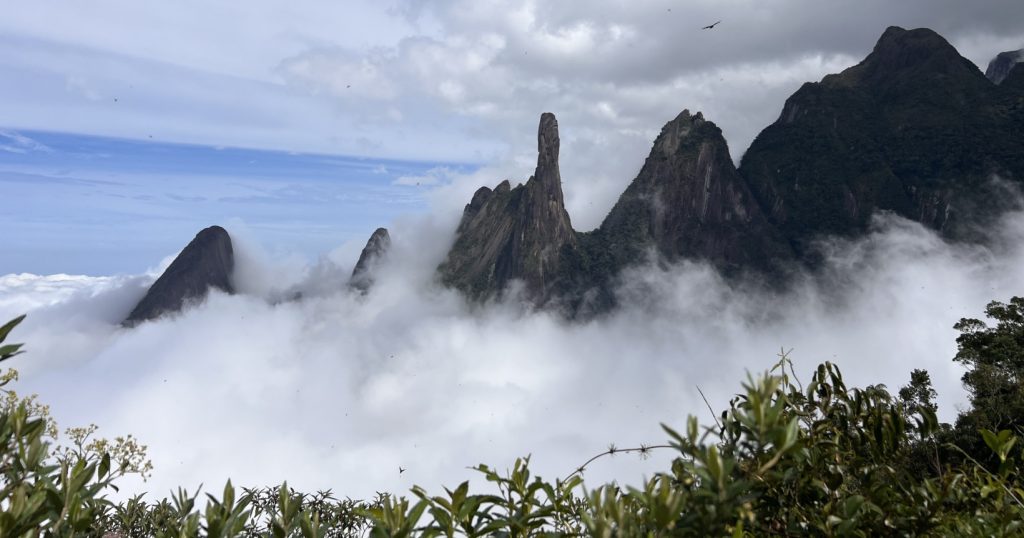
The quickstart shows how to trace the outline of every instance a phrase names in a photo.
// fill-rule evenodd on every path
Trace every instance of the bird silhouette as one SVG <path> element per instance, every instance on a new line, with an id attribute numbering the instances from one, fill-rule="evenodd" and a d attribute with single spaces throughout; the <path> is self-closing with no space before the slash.
<path id="1" fill-rule="evenodd" d="M 723 21 L 720 20 L 716 22 L 707 26 L 702 27 L 702 29 L 714 29 L 715 27 Z"/>
<path id="2" fill-rule="evenodd" d="M 405 469 L 401 467 L 399 467 L 399 472 L 400 474 L 404 473 L 406 469 Z"/>

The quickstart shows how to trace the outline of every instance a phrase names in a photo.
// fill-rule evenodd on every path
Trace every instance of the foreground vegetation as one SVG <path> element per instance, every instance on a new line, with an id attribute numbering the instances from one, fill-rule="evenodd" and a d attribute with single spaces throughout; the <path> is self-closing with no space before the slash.
<path id="1" fill-rule="evenodd" d="M 585 466 L 554 482 L 530 475 L 529 458 L 517 460 L 506 473 L 481 465 L 476 468 L 491 485 L 482 492 L 470 492 L 468 481 L 436 495 L 414 487 L 408 496 L 379 495 L 370 501 L 338 500 L 329 491 L 303 495 L 286 487 L 236 490 L 229 481 L 220 495 L 199 496 L 180 489 L 171 498 L 152 503 L 139 497 L 116 503 L 107 498 L 123 475 L 150 472 L 144 448 L 132 438 L 92 439 L 96 427 L 70 429 L 62 442 L 46 407 L 31 398 L 20 398 L 10 387 L 17 375 L 10 371 L 0 379 L 0 536 L 194 537 L 261 536 L 521 536 L 544 535 L 635 536 L 1008 536 L 1024 534 L 1024 482 L 1021 477 L 1021 445 L 1017 442 L 1024 419 L 1024 299 L 1015 297 L 1008 303 L 992 302 L 986 310 L 994 325 L 973 319 L 960 320 L 957 360 L 968 369 L 963 379 L 972 403 L 952 425 L 938 423 L 929 373 L 915 369 L 908 385 L 891 395 L 884 386 L 847 387 L 837 366 L 822 363 L 803 385 L 785 354 L 772 371 L 749 379 L 714 424 L 700 425 L 692 415 L 681 430 L 665 427 L 668 444 L 625 449 L 610 447 L 602 456 L 625 452 L 676 451 L 671 466 L 636 488 L 608 484 L 589 489 L 582 481 Z M 21 352 L 20 345 L 2 345 L 20 318 L 0 328 L 0 362 Z"/>

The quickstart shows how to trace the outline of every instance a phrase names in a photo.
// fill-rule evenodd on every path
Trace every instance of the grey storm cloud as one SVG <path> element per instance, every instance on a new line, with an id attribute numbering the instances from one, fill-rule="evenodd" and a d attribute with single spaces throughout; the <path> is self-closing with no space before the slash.
<path id="1" fill-rule="evenodd" d="M 314 48 L 283 60 L 277 69 L 286 80 L 319 93 L 332 91 L 339 101 L 377 103 L 371 110 L 410 122 L 417 118 L 440 129 L 451 128 L 472 140 L 493 140 L 507 148 L 488 159 L 491 186 L 506 177 L 524 181 L 532 166 L 530 131 L 541 111 L 555 111 L 563 129 L 563 175 L 568 209 L 578 229 L 594 228 L 642 163 L 660 126 L 684 109 L 699 110 L 722 127 L 737 161 L 757 133 L 775 119 L 786 97 L 802 84 L 849 67 L 864 57 L 887 26 L 930 27 L 945 35 L 976 63 L 983 64 L 998 51 L 1024 42 L 1024 30 L 1010 22 L 1021 8 L 1013 2 L 828 2 L 794 1 L 775 2 L 650 2 L 637 5 L 614 2 L 479 2 L 457 1 L 402 4 L 398 11 L 414 25 L 430 30 L 360 54 L 335 47 Z M 711 31 L 700 27 L 719 20 L 723 22 Z"/>
<path id="2" fill-rule="evenodd" d="M 493 32 L 510 39 L 503 61 L 520 66 L 524 72 L 539 75 L 556 71 L 563 79 L 589 78 L 624 83 L 658 83 L 689 71 L 710 69 L 729 64 L 767 62 L 812 54 L 861 56 L 887 26 L 929 27 L 953 40 L 974 35 L 1020 39 L 1023 31 L 1019 24 L 1020 4 L 1009 0 L 966 3 L 953 0 L 911 0 L 896 3 L 882 0 L 859 2 L 796 0 L 761 2 L 663 1 L 631 4 L 608 0 L 591 2 L 474 2 L 456 0 L 437 2 L 411 2 L 406 14 L 414 20 L 425 19 L 436 20 L 445 36 Z M 700 27 L 719 20 L 723 23 L 711 31 L 702 31 Z"/>
<path id="3" fill-rule="evenodd" d="M 488 163 L 514 159 L 518 131 L 546 109 L 568 117 L 583 145 L 596 145 L 605 153 L 622 145 L 623 161 L 634 163 L 659 127 L 683 108 L 700 108 L 722 125 L 737 157 L 760 128 L 775 117 L 786 95 L 801 84 L 859 60 L 888 25 L 929 26 L 946 36 L 976 63 L 984 63 L 997 52 L 1024 45 L 1019 3 L 1010 0 L 819 2 L 800 0 L 762 2 L 661 1 L 630 4 L 612 1 L 579 2 L 483 1 L 309 3 L 286 9 L 267 1 L 213 7 L 193 2 L 143 8 L 121 0 L 107 0 L 53 10 L 45 4 L 25 4 L 0 21 L 4 37 L 4 79 L 19 81 L 1 88 L 8 126 L 143 138 L 153 133 L 161 140 L 377 156 L 449 159 Z M 592 175 L 600 170 L 583 166 L 593 155 L 579 157 L 580 174 Z M 629 176 L 630 166 L 611 164 L 617 174 Z M 724 22 L 710 32 L 699 28 L 717 19 Z M 115 93 L 123 96 L 118 109 L 108 105 Z"/>

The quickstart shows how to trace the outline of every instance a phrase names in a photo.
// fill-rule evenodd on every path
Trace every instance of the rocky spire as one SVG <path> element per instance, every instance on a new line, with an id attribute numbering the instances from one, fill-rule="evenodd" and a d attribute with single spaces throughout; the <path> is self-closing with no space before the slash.
<path id="1" fill-rule="evenodd" d="M 483 299 L 500 292 L 513 281 L 522 281 L 527 296 L 536 304 L 543 304 L 553 296 L 564 258 L 576 252 L 577 240 L 565 207 L 558 164 L 559 150 L 558 124 L 554 114 L 544 113 L 541 117 L 538 130 L 538 159 L 534 175 L 524 184 L 513 188 L 506 179 L 493 190 L 484 187 L 478 190 L 466 208 L 457 231 L 457 238 L 439 272 L 442 282 L 465 292 L 474 298 Z"/>
<path id="2" fill-rule="evenodd" d="M 391 243 L 389 232 L 386 228 L 378 228 L 373 233 L 365 245 L 353 270 L 349 283 L 353 288 L 366 292 L 373 283 L 373 270 L 378 262 L 389 250 Z"/>
<path id="3" fill-rule="evenodd" d="M 132 311 L 123 324 L 130 327 L 144 321 L 154 319 L 165 314 L 179 312 L 189 303 L 203 301 L 210 289 L 218 289 L 227 293 L 235 293 L 230 279 L 234 266 L 233 248 L 229 234 L 221 226 L 212 226 L 199 232 L 191 242 L 186 246 L 165 271 L 154 283 L 143 298 Z"/>
<path id="4" fill-rule="evenodd" d="M 541 115 L 538 131 L 538 156 L 534 179 L 539 184 L 544 195 L 549 201 L 560 206 L 564 205 L 559 166 L 559 157 L 560 143 L 557 119 L 553 113 L 547 112 Z"/>

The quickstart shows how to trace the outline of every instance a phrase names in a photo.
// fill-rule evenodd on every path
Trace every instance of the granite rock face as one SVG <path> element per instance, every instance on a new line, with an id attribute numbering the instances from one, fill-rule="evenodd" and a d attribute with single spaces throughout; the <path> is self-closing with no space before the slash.
<path id="1" fill-rule="evenodd" d="M 364 247 L 354 268 L 349 282 L 350 286 L 365 293 L 373 285 L 373 271 L 377 263 L 385 256 L 391 245 L 390 235 L 386 228 L 378 228 L 373 233 Z"/>
<path id="2" fill-rule="evenodd" d="M 671 262 L 686 258 L 707 260 L 725 273 L 749 269 L 769 269 L 792 259 L 792 252 L 787 242 L 766 219 L 744 180 L 735 169 L 725 140 L 719 128 L 699 113 L 692 115 L 686 110 L 664 126 L 640 172 L 624 192 L 594 235 L 599 239 L 600 249 L 611 258 L 613 271 L 643 260 L 646 252 L 652 249 L 663 259 Z"/>
<path id="3" fill-rule="evenodd" d="M 211 289 L 217 289 L 229 293 L 235 293 L 230 279 L 234 268 L 234 257 L 231 239 L 227 231 L 219 226 L 212 226 L 199 232 L 193 240 L 187 245 L 158 279 L 153 284 L 122 324 L 130 327 L 147 320 L 151 320 L 166 314 L 180 312 L 188 303 L 202 301 Z"/>
<path id="4" fill-rule="evenodd" d="M 1001 84 L 1007 77 L 1016 65 L 1024 62 L 1024 49 L 1004 52 L 998 54 L 988 65 L 985 74 L 987 78 L 996 84 Z"/>
<path id="5" fill-rule="evenodd" d="M 652 252 L 665 262 L 692 259 L 707 260 L 724 272 L 736 274 L 748 270 L 773 270 L 794 258 L 788 243 L 766 219 L 752 194 L 734 166 L 720 129 L 701 115 L 685 111 L 664 127 L 642 169 L 597 230 L 585 233 L 574 232 L 564 208 L 557 166 L 557 125 L 550 114 L 542 115 L 537 173 L 526 184 L 512 188 L 506 180 L 493 189 L 479 188 L 466 208 L 447 260 L 439 269 L 443 283 L 464 291 L 473 299 L 487 299 L 515 280 L 523 281 L 528 298 L 538 307 L 556 298 L 560 307 L 571 316 L 599 312 L 614 305 L 613 281 L 618 272 L 631 265 L 645 263 Z"/>
<path id="6" fill-rule="evenodd" d="M 538 158 L 535 173 L 528 181 L 513 188 L 506 179 L 493 190 L 486 187 L 479 189 L 465 209 L 456 234 L 456 240 L 446 259 L 439 268 L 440 279 L 445 284 L 460 290 L 475 299 L 482 300 L 501 293 L 514 281 L 522 281 L 524 294 L 537 305 L 545 304 L 558 291 L 559 283 L 564 277 L 565 260 L 578 255 L 577 239 L 564 205 L 558 161 L 560 145 L 557 120 L 552 113 L 544 113 L 541 117 L 538 133 Z"/>
<path id="7" fill-rule="evenodd" d="M 991 186 L 993 175 L 1016 181 L 1024 179 L 1024 145 L 1019 98 L 994 85 L 941 36 L 928 29 L 905 30 L 891 26 L 863 62 L 836 75 L 828 75 L 819 83 L 807 83 L 788 99 L 778 120 L 761 132 L 744 155 L 739 170 L 771 222 L 778 227 L 799 254 L 806 254 L 816 238 L 828 235 L 853 236 L 865 231 L 873 212 L 890 211 L 958 239 L 968 238 L 987 214 L 996 214 L 1004 202 L 1003 192 Z M 971 210 L 988 206 L 986 211 Z"/>
<path id="8" fill-rule="evenodd" d="M 537 173 L 525 184 L 512 188 L 506 180 L 493 189 L 480 188 L 465 209 L 455 243 L 439 270 L 442 281 L 476 299 L 492 297 L 514 280 L 523 280 L 530 299 L 539 306 L 555 299 L 574 316 L 613 308 L 617 276 L 628 266 L 654 260 L 671 263 L 680 259 L 706 260 L 726 276 L 758 273 L 765 284 L 784 283 L 790 268 L 813 268 L 822 260 L 815 240 L 829 236 L 854 237 L 865 232 L 876 212 L 891 212 L 934 229 L 950 240 L 985 242 L 985 231 L 1003 212 L 1019 204 L 1016 192 L 1024 181 L 1024 68 L 996 64 L 989 70 L 1004 74 L 998 86 L 933 30 L 890 27 L 883 33 L 870 54 L 858 65 L 803 86 L 787 100 L 778 119 L 760 133 L 735 169 L 720 130 L 700 114 L 683 113 L 663 127 L 645 164 L 596 231 L 575 233 L 564 209 L 557 165 L 558 141 L 554 117 L 545 113 L 541 122 Z"/>

